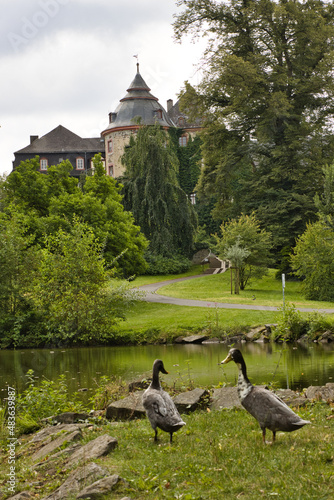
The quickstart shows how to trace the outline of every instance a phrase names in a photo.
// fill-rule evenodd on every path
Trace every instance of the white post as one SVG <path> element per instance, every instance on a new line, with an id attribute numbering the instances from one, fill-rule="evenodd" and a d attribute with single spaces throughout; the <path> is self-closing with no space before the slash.
<path id="1" fill-rule="evenodd" d="M 285 275 L 283 272 L 282 277 L 282 283 L 283 299 L 283 315 L 284 317 L 285 307 L 285 294 L 284 296 L 285 292 Z"/>

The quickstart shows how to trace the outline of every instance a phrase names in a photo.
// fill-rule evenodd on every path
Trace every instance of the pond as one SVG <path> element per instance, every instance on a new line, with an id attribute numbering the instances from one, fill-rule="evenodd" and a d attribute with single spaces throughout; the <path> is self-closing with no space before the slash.
<path id="1" fill-rule="evenodd" d="M 157 345 L 83 348 L 8 350 L 0 351 L 0 397 L 6 397 L 7 386 L 14 386 L 20 392 L 24 389 L 26 382 L 26 374 L 29 369 L 33 370 L 38 382 L 45 377 L 50 380 L 56 380 L 62 373 L 66 377 L 70 390 L 89 389 L 82 393 L 84 399 L 89 397 L 97 387 L 102 376 L 121 378 L 127 382 L 145 376 L 150 376 L 154 359 L 161 357 L 169 374 L 162 377 L 168 385 L 175 385 L 179 387 L 188 387 L 191 380 L 196 386 L 211 387 L 223 383 L 234 385 L 237 380 L 237 369 L 236 364 L 218 365 L 226 357 L 229 347 L 224 344 L 197 344 L 185 345 L 174 344 L 172 345 Z M 250 380 L 256 384 L 268 384 L 273 383 L 275 387 L 297 390 L 313 385 L 323 385 L 329 382 L 334 382 L 334 346 L 330 344 L 305 344 L 289 345 L 253 343 L 238 345 L 244 356 Z"/>

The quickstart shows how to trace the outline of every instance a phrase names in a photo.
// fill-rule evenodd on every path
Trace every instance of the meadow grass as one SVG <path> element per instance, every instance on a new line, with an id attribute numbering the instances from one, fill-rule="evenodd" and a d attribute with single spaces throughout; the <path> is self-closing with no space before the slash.
<path id="1" fill-rule="evenodd" d="M 187 425 L 174 434 L 173 445 L 169 445 L 169 435 L 160 430 L 157 444 L 153 439 L 154 434 L 146 418 L 91 426 L 84 430 L 84 443 L 102 434 L 109 434 L 118 439 L 118 447 L 108 455 L 95 461 L 100 465 L 107 468 L 110 474 L 118 474 L 129 483 L 105 498 L 122 499 L 125 495 L 132 499 L 147 500 L 177 499 L 188 500 L 244 499 L 251 500 L 274 497 L 283 500 L 328 500 L 334 498 L 334 446 L 332 438 L 334 427 L 333 410 L 329 404 L 316 402 L 299 409 L 298 413 L 313 423 L 293 433 L 278 433 L 275 445 L 263 445 L 262 434 L 257 422 L 243 409 L 199 411 L 184 416 Z M 16 469 L 18 482 L 17 492 L 28 487 L 35 498 L 42 498 L 64 481 L 71 471 L 66 465 L 66 461 L 62 455 L 50 461 L 46 460 L 34 468 L 29 455 L 29 445 L 25 437 L 17 453 Z M 0 467 L 3 478 L 6 473 L 6 460 L 2 460 Z M 267 436 L 271 441 L 271 432 Z"/>

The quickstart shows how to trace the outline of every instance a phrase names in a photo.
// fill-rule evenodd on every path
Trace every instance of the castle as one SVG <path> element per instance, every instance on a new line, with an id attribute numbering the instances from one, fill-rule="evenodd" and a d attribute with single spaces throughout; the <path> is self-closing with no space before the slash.
<path id="1" fill-rule="evenodd" d="M 41 172 L 47 172 L 48 166 L 57 164 L 65 160 L 69 160 L 74 168 L 70 174 L 77 177 L 91 169 L 92 165 L 92 159 L 96 153 L 101 153 L 104 161 L 107 174 L 116 178 L 121 176 L 125 171 L 121 161 L 125 146 L 129 143 L 131 135 L 136 133 L 140 126 L 159 124 L 166 130 L 173 126 L 182 130 L 179 139 L 180 146 L 186 146 L 190 136 L 196 135 L 201 128 L 200 123 L 189 123 L 185 114 L 180 112 L 178 102 L 174 105 L 172 100 L 167 100 L 167 112 L 159 102 L 158 98 L 152 95 L 149 88 L 145 82 L 139 71 L 139 64 L 137 61 L 137 72 L 127 91 L 126 95 L 121 99 L 115 111 L 109 113 L 109 123 L 107 128 L 101 132 L 101 138 L 82 138 L 60 125 L 40 138 L 36 136 L 30 136 L 30 144 L 24 148 L 14 153 L 13 169 L 17 168 L 21 161 L 32 159 L 38 154 Z"/>

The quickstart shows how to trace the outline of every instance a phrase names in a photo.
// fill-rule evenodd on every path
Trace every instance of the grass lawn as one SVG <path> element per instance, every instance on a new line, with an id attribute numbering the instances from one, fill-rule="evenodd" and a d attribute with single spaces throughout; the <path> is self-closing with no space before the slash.
<path id="1" fill-rule="evenodd" d="M 231 310 L 212 307 L 187 307 L 153 303 L 138 302 L 127 314 L 126 320 L 119 325 L 118 330 L 121 334 L 138 335 L 139 337 L 146 332 L 148 341 L 151 333 L 163 332 L 167 337 L 169 333 L 182 334 L 187 331 L 192 332 L 204 330 L 208 333 L 215 334 L 216 330 L 224 331 L 224 329 L 237 331 L 269 323 L 276 323 L 283 317 L 281 312 L 235 309 Z M 275 270 L 270 269 L 268 275 L 259 280 L 254 280 L 249 287 L 238 295 L 231 294 L 230 287 L 230 272 L 213 275 L 205 275 L 189 280 L 172 283 L 159 289 L 158 294 L 172 297 L 202 300 L 210 302 L 217 302 L 283 307 L 282 281 L 275 279 Z M 287 281 L 285 288 L 285 303 L 294 304 L 296 308 L 312 308 L 316 309 L 329 308 L 334 308 L 334 304 L 330 302 L 319 302 L 306 300 L 302 294 L 302 282 Z M 194 275 L 199 275 L 203 272 L 201 266 L 195 266 L 187 273 L 178 275 L 156 276 L 140 276 L 133 281 L 133 287 Z M 326 316 L 330 321 L 334 320 L 334 313 Z M 301 313 L 303 317 L 309 313 Z"/>
<path id="2" fill-rule="evenodd" d="M 125 495 L 132 499 L 145 500 L 179 499 L 186 500 L 205 500 L 238 499 L 253 500 L 275 498 L 282 500 L 329 500 L 334 498 L 334 446 L 332 437 L 334 429 L 333 409 L 325 403 L 315 403 L 297 412 L 313 423 L 293 433 L 278 433 L 275 445 L 263 445 L 261 431 L 256 421 L 244 409 L 199 411 L 184 416 L 187 425 L 174 435 L 173 444 L 169 446 L 169 435 L 160 431 L 158 444 L 153 441 L 153 432 L 146 418 L 136 420 L 91 426 L 83 431 L 83 441 L 88 441 L 102 434 L 108 434 L 118 439 L 118 447 L 108 455 L 95 461 L 103 467 L 107 468 L 110 474 L 118 474 L 128 482 L 128 486 L 122 486 L 119 490 L 104 498 L 122 499 Z M 27 437 L 19 440 L 23 445 L 17 448 L 16 475 L 18 482 L 17 492 L 28 488 L 34 498 L 43 498 L 64 482 L 71 471 L 66 464 L 66 455 L 50 460 L 44 460 L 35 468 L 30 458 L 32 446 L 27 443 Z M 4 479 L 8 465 L 3 454 L 0 469 Z M 1 484 L 5 491 L 6 478 Z M 268 441 L 273 435 L 269 431 Z"/>
<path id="3" fill-rule="evenodd" d="M 282 284 L 280 280 L 275 279 L 275 269 L 270 269 L 268 275 L 259 280 L 255 280 L 237 295 L 231 294 L 230 275 L 230 271 L 221 274 L 213 275 L 205 275 L 197 279 L 175 283 L 162 287 L 158 293 L 163 295 L 175 297 L 218 302 L 274 306 L 278 307 L 282 306 L 283 300 Z M 285 301 L 294 304 L 297 308 L 301 307 L 320 308 L 334 308 L 333 302 L 322 302 L 306 300 L 303 296 L 303 283 L 295 281 L 286 281 L 285 290 Z"/>

